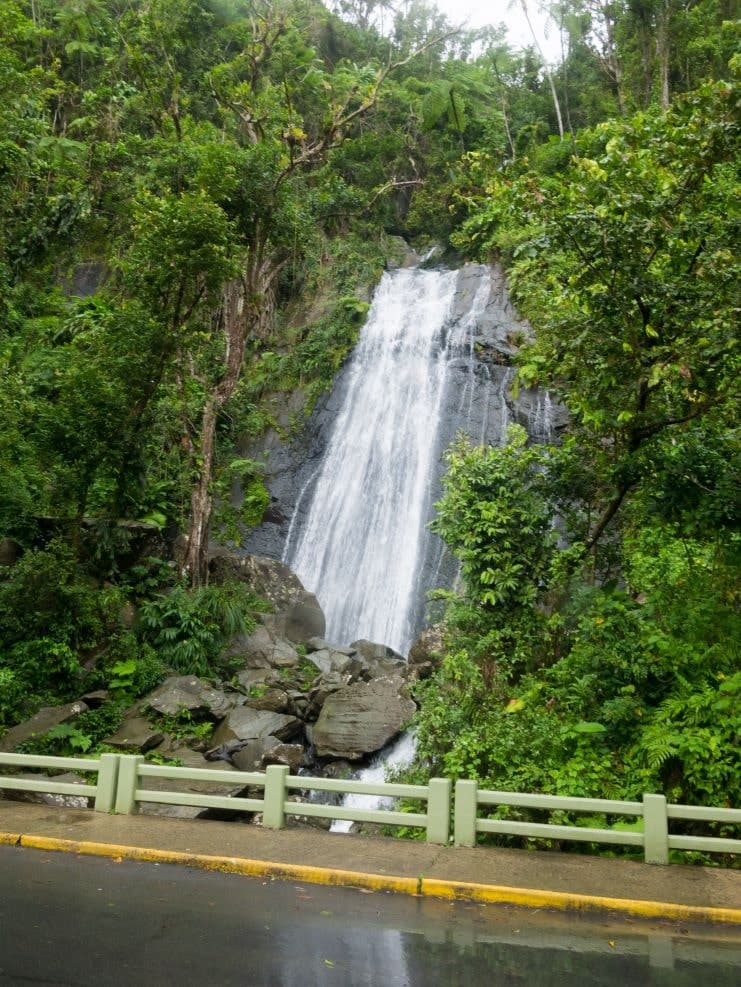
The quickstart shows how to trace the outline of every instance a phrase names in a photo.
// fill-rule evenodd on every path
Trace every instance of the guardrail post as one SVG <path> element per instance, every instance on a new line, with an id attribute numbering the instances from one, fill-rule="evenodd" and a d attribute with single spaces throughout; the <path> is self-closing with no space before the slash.
<path id="1" fill-rule="evenodd" d="M 454 825 L 454 842 L 456 846 L 465 846 L 472 847 L 476 845 L 477 797 L 478 785 L 476 781 L 466 780 L 456 781 L 455 794 Z"/>
<path id="2" fill-rule="evenodd" d="M 139 766 L 144 759 L 141 755 L 120 755 L 119 759 L 118 778 L 115 805 L 115 812 L 121 814 L 132 814 L 137 812 L 136 794 Z"/>
<path id="3" fill-rule="evenodd" d="M 282 765 L 272 765 L 267 767 L 265 774 L 263 820 L 263 828 L 280 829 L 284 828 L 285 820 L 286 778 L 289 772 L 289 767 Z"/>
<path id="4" fill-rule="evenodd" d="M 426 841 L 429 843 L 447 845 L 450 834 L 450 820 L 452 783 L 449 779 L 431 778 L 428 785 Z"/>
<path id="5" fill-rule="evenodd" d="M 97 774 L 96 793 L 94 807 L 95 811 L 111 813 L 114 811 L 118 770 L 118 766 L 120 755 L 109 753 L 101 755 Z"/>
<path id="6" fill-rule="evenodd" d="M 646 863 L 666 865 L 669 861 L 668 850 L 668 822 L 666 798 L 662 795 L 652 794 L 643 794 L 644 843 L 644 858 Z"/>

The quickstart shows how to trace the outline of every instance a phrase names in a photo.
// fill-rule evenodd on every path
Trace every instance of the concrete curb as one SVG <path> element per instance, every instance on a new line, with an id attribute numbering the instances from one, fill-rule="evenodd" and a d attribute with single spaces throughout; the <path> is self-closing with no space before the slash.
<path id="1" fill-rule="evenodd" d="M 199 854 L 94 842 L 0 832 L 0 844 L 58 852 L 66 852 L 155 863 L 176 864 L 202 869 L 262 878 L 292 880 L 315 884 L 394 892 L 410 895 L 495 904 L 508 904 L 537 909 L 547 908 L 568 912 L 609 912 L 649 919 L 681 920 L 688 922 L 741 925 L 741 909 L 707 907 L 646 900 L 613 898 L 571 893 L 452 881 L 423 877 L 411 878 L 241 858 Z"/>

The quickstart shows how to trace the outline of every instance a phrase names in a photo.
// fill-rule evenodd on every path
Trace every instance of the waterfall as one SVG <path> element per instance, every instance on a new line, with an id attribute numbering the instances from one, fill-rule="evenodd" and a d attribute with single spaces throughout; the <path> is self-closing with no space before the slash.
<path id="1" fill-rule="evenodd" d="M 506 395 L 512 373 L 505 368 L 487 366 L 476 353 L 476 337 L 493 290 L 489 268 L 469 269 L 465 291 L 457 271 L 396 270 L 382 277 L 339 393 L 342 399 L 320 464 L 301 485 L 285 544 L 283 559 L 320 601 L 327 618 L 326 639 L 341 645 L 363 637 L 406 653 L 420 627 L 427 591 L 440 585 L 450 585 L 458 568 L 440 539 L 428 532 L 443 469 L 442 453 L 460 428 L 478 442 L 503 442 L 509 418 Z M 412 760 L 415 738 L 409 732 L 396 739 L 359 774 L 362 781 L 384 780 L 386 768 Z M 379 805 L 377 797 L 347 796 L 346 806 Z M 331 830 L 347 832 L 352 824 L 336 821 Z M 298 507 L 307 505 L 299 520 Z"/>
<path id="2" fill-rule="evenodd" d="M 379 285 L 351 363 L 346 391 L 314 486 L 306 517 L 292 544 L 287 543 L 284 559 L 311 591 L 316 592 L 327 616 L 327 639 L 342 644 L 362 637 L 385 644 L 405 654 L 416 631 L 413 617 L 419 594 L 418 574 L 424 554 L 434 481 L 440 470 L 438 429 L 452 358 L 461 355 L 463 340 L 471 334 L 471 321 L 450 319 L 458 272 L 408 269 L 386 273 Z M 474 308 L 487 303 L 477 294 Z"/>
<path id="3" fill-rule="evenodd" d="M 415 739 L 411 731 L 401 735 L 397 740 L 375 756 L 369 766 L 359 772 L 358 781 L 369 783 L 384 783 L 387 770 L 407 765 L 413 760 L 415 752 Z M 348 794 L 343 799 L 343 808 L 376 809 L 383 807 L 385 803 L 393 802 L 392 799 L 382 799 L 377 796 L 360 794 Z M 331 827 L 331 832 L 351 832 L 353 824 L 350 820 L 335 820 Z"/>
<path id="4" fill-rule="evenodd" d="M 552 440 L 553 434 L 553 411 L 552 402 L 548 391 L 541 392 L 539 391 L 537 395 L 536 407 L 530 421 L 530 433 L 539 441 L 548 443 Z"/>

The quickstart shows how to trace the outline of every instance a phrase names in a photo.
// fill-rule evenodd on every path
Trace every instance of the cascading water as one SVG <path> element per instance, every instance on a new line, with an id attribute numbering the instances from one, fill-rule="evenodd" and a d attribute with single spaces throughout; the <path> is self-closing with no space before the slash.
<path id="1" fill-rule="evenodd" d="M 544 442 L 551 442 L 553 435 L 553 408 L 551 399 L 548 391 L 538 393 L 536 406 L 533 414 L 530 420 L 530 433 L 538 440 Z"/>
<path id="2" fill-rule="evenodd" d="M 282 558 L 320 601 L 327 618 L 326 638 L 340 645 L 363 637 L 406 653 L 418 629 L 427 591 L 442 582 L 446 553 L 443 544 L 427 528 L 439 487 L 443 450 L 461 427 L 477 442 L 503 442 L 510 416 L 505 397 L 512 373 L 501 366 L 490 368 L 477 358 L 475 340 L 479 322 L 490 301 L 492 283 L 489 268 L 474 268 L 476 287 L 465 296 L 460 289 L 460 272 L 405 269 L 383 275 L 347 374 L 343 397 L 321 464 L 302 482 Z M 414 738 L 408 733 L 378 755 L 360 775 L 361 781 L 382 781 L 386 768 L 412 759 Z M 332 830 L 347 831 L 349 823 L 335 822 Z M 369 797 L 349 796 L 346 804 L 353 804 Z M 449 586 L 455 575 L 455 565 L 446 577 Z M 299 521 L 298 508 L 309 502 Z"/>
<path id="3" fill-rule="evenodd" d="M 449 317 L 457 281 L 457 272 L 408 269 L 385 274 L 380 283 L 352 361 L 348 385 L 314 489 L 308 513 L 294 544 L 287 543 L 284 560 L 319 598 L 327 616 L 327 639 L 341 644 L 361 637 L 384 643 L 403 653 L 407 651 L 415 631 L 412 614 L 417 603 L 418 573 L 424 546 L 434 476 L 438 470 L 438 426 L 452 356 L 458 355 L 467 325 L 451 325 Z"/>

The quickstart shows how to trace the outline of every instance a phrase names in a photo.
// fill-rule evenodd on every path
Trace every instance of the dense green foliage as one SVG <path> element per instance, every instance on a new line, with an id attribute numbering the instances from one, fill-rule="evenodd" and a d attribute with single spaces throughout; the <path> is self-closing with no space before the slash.
<path id="1" fill-rule="evenodd" d="M 456 236 L 458 245 L 485 257 L 497 252 L 509 266 L 515 298 L 538 332 L 519 355 L 519 382 L 547 386 L 568 405 L 573 419 L 560 445 L 528 450 L 516 435 L 505 449 L 454 448 L 436 527 L 461 560 L 466 594 L 451 605 L 448 617 L 448 653 L 436 678 L 423 690 L 419 732 L 421 758 L 430 770 L 480 779 L 495 788 L 577 795 L 639 798 L 643 791 L 664 791 L 674 802 L 739 804 L 740 676 L 738 453 L 737 226 L 738 91 L 732 82 L 717 82 L 677 99 L 668 110 L 605 123 L 578 136 L 572 156 L 555 171 L 513 167 L 503 173 L 474 158 L 482 188 L 468 198 L 469 216 Z M 559 541 L 544 521 L 554 517 Z"/>

